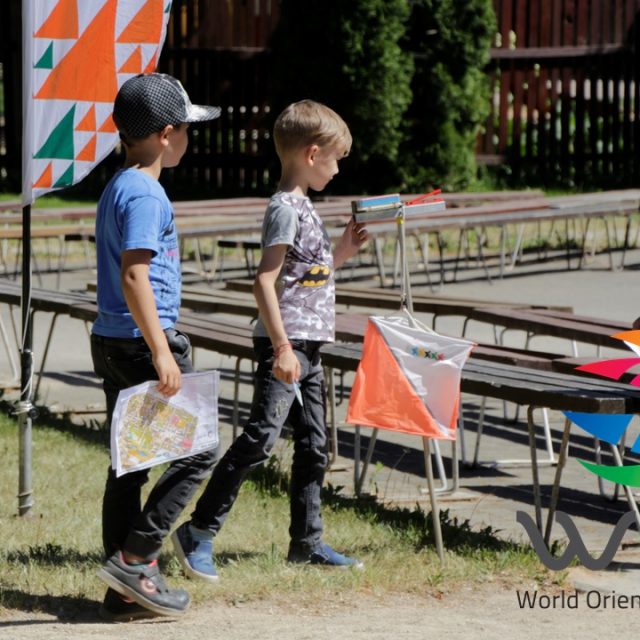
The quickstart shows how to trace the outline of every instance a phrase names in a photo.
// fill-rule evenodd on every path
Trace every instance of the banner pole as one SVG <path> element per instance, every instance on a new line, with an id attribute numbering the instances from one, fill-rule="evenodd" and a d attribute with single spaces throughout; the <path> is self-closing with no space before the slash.
<path id="1" fill-rule="evenodd" d="M 19 517 L 29 515 L 33 506 L 32 471 L 32 420 L 35 411 L 31 401 L 33 366 L 33 347 L 31 301 L 31 249 L 30 242 L 31 220 L 31 206 L 27 205 L 23 207 L 22 268 L 22 292 L 21 303 L 22 325 L 21 360 L 21 393 L 17 411 L 19 419 L 19 477 L 18 510 Z"/>
<path id="2" fill-rule="evenodd" d="M 33 351 L 31 296 L 32 281 L 31 264 L 31 209 L 32 197 L 31 184 L 32 180 L 30 159 L 32 118 L 31 107 L 31 77 L 33 62 L 33 54 L 31 44 L 34 4 L 29 0 L 23 0 L 21 4 L 22 10 L 22 54 L 21 58 L 23 83 L 22 110 L 22 230 L 21 302 L 22 336 L 20 345 L 21 383 L 20 399 L 17 405 L 19 444 L 18 516 L 30 516 L 33 505 L 32 470 L 32 419 L 36 413 L 32 403 Z"/>
<path id="3" fill-rule="evenodd" d="M 404 207 L 405 206 L 401 205 L 396 216 L 399 246 L 400 250 L 401 280 L 401 306 L 406 309 L 413 314 L 413 308 L 409 273 L 406 252 L 406 237 Z"/>

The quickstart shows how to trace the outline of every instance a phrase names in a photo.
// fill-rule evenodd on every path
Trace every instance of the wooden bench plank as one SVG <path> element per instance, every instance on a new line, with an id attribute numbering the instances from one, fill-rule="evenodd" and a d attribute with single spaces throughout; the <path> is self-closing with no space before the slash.
<path id="1" fill-rule="evenodd" d="M 511 329 L 516 329 L 530 332 L 536 335 L 544 335 L 582 342 L 617 349 L 627 349 L 622 341 L 612 338 L 611 335 L 620 331 L 620 325 L 616 322 L 605 324 L 606 320 L 598 323 L 582 322 L 573 319 L 553 317 L 535 310 L 501 309 L 477 308 L 470 311 L 469 320 L 487 323 Z"/>
<path id="2" fill-rule="evenodd" d="M 412 300 L 414 311 L 421 313 L 429 313 L 439 316 L 460 316 L 467 317 L 471 310 L 479 307 L 512 308 L 530 309 L 534 308 L 549 309 L 544 305 L 534 305 L 525 303 L 491 302 L 468 298 L 460 298 L 437 295 L 428 295 L 413 293 Z M 400 306 L 399 292 L 379 289 L 366 289 L 360 287 L 336 284 L 336 303 L 348 306 L 359 306 L 374 307 L 389 310 L 398 310 Z M 252 291 L 253 280 L 247 279 L 226 280 L 225 287 L 231 291 L 246 292 Z M 570 313 L 573 309 L 569 306 L 556 306 L 557 311 Z"/>
<path id="3" fill-rule="evenodd" d="M 461 388 L 462 392 L 510 401 L 517 404 L 544 407 L 560 410 L 599 413 L 634 413 L 640 410 L 640 390 L 629 385 L 598 379 L 590 380 L 586 377 L 570 375 L 553 372 L 543 372 L 511 365 L 469 360 L 462 371 Z M 348 371 L 355 371 L 360 361 L 362 344 L 325 345 L 322 350 L 323 363 L 328 367 Z"/>

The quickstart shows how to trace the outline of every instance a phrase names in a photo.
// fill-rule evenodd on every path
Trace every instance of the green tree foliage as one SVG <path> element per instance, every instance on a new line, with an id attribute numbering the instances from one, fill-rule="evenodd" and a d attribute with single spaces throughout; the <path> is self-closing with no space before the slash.
<path id="1" fill-rule="evenodd" d="M 409 9 L 408 0 L 282 0 L 280 20 L 271 40 L 272 60 L 272 94 L 273 118 L 290 102 L 308 98 L 323 102 L 338 112 L 350 127 L 354 140 L 351 156 L 341 163 L 342 173 L 328 186 L 336 191 L 351 192 L 381 192 L 398 186 L 402 172 L 398 164 L 398 153 L 403 137 L 402 121 L 411 99 L 410 83 L 413 69 L 412 56 L 402 50 L 400 43 L 405 33 Z"/>
<path id="2" fill-rule="evenodd" d="M 410 191 L 422 191 L 437 186 L 450 190 L 465 188 L 476 177 L 475 146 L 477 134 L 489 111 L 489 85 L 484 69 L 489 60 L 489 48 L 496 28 L 492 0 L 411 0 L 412 11 L 404 47 L 415 54 L 415 70 L 412 83 L 413 101 L 406 115 L 406 124 L 409 133 L 401 150 L 402 165 L 405 170 L 405 188 Z"/>

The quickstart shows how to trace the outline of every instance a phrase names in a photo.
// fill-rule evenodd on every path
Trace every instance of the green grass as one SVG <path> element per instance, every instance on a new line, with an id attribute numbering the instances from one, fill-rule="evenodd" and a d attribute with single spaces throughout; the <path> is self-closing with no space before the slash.
<path id="1" fill-rule="evenodd" d="M 512 581 L 524 579 L 547 583 L 551 578 L 531 549 L 499 540 L 491 529 L 472 531 L 467 522 L 456 522 L 443 513 L 442 522 L 447 549 L 445 567 L 441 567 L 432 544 L 430 516 L 422 511 L 385 507 L 371 501 L 344 497 L 339 488 L 328 487 L 323 507 L 327 542 L 364 560 L 365 571 L 330 571 L 308 567 L 290 566 L 285 562 L 288 538 L 288 501 L 283 490 L 288 472 L 275 457 L 245 485 L 235 507 L 215 544 L 221 581 L 213 587 L 184 579 L 168 543 L 159 561 L 171 585 L 188 589 L 195 603 L 212 599 L 232 603 L 268 598 L 273 601 L 287 601 L 293 594 L 301 605 L 330 600 L 341 600 L 359 593 L 382 597 L 390 593 L 437 594 L 455 589 L 462 583 L 482 583 L 493 580 Z M 71 616 L 98 605 L 105 588 L 95 575 L 101 561 L 100 503 L 109 458 L 102 433 L 64 423 L 41 420 L 33 427 L 34 509 L 32 518 L 17 518 L 18 425 L 12 418 L 0 413 L 0 456 L 5 462 L 0 469 L 0 490 L 4 498 L 0 507 L 0 619 L 3 609 L 39 610 Z"/>
<path id="2" fill-rule="evenodd" d="M 37 199 L 32 208 L 57 208 L 81 206 L 88 206 L 97 205 L 97 201 L 91 198 L 83 199 L 76 198 L 70 199 L 60 195 L 51 194 L 43 196 Z M 21 194 L 17 193 L 0 193 L 0 202 L 5 201 L 21 201 Z"/>

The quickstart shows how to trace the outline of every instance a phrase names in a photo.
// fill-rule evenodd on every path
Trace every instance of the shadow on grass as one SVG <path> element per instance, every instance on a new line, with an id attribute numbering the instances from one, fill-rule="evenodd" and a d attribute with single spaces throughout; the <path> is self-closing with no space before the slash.
<path id="1" fill-rule="evenodd" d="M 33 428 L 52 428 L 58 431 L 72 435 L 89 444 L 97 445 L 101 447 L 109 447 L 110 436 L 108 430 L 102 421 L 91 420 L 89 425 L 85 425 L 77 424 L 72 421 L 69 415 L 65 414 L 60 415 L 50 412 L 46 406 L 37 406 L 38 415 L 33 421 Z M 15 419 L 15 408 L 14 404 L 5 400 L 0 400 L 0 412 Z"/>
<path id="2" fill-rule="evenodd" d="M 425 512 L 417 503 L 414 509 L 387 506 L 378 502 L 374 497 L 349 497 L 341 495 L 342 487 L 329 484 L 323 489 L 322 500 L 325 508 L 355 512 L 360 518 L 379 524 L 385 524 L 418 549 L 434 546 L 434 536 L 432 512 Z M 443 537 L 447 549 L 464 555 L 470 555 L 478 551 L 490 551 L 497 552 L 512 551 L 527 554 L 533 554 L 531 547 L 498 538 L 498 531 L 489 526 L 479 530 L 472 529 L 469 520 L 460 521 L 455 517 L 451 517 L 448 510 L 440 510 L 440 521 Z M 269 495 L 287 495 L 290 477 L 288 472 L 282 469 L 280 460 L 273 455 L 266 464 L 252 471 L 251 480 L 259 490 Z"/>
<path id="3" fill-rule="evenodd" d="M 99 564 L 103 561 L 103 557 L 102 553 L 97 551 L 87 552 L 81 552 L 73 548 L 66 548 L 56 544 L 48 543 L 43 545 L 30 546 L 25 549 L 21 549 L 8 551 L 4 554 L 4 562 L 12 564 L 28 564 L 35 563 L 54 567 L 59 566 L 75 565 L 86 566 L 87 563 Z"/>

